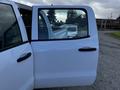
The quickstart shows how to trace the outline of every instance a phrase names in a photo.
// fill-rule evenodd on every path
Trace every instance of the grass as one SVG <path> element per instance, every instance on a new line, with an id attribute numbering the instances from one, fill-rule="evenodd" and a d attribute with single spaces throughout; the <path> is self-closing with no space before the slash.
<path id="1" fill-rule="evenodd" d="M 112 36 L 115 38 L 120 39 L 120 32 L 112 32 L 111 35 Z"/>

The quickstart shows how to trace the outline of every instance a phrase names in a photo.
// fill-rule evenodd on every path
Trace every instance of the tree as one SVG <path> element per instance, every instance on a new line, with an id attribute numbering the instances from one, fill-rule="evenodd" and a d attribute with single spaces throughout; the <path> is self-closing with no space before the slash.
<path id="1" fill-rule="evenodd" d="M 54 10 L 50 10 L 47 12 L 48 16 L 47 16 L 51 24 L 55 24 L 56 22 L 55 10 L 53 9 Z"/>
<path id="2" fill-rule="evenodd" d="M 120 14 L 119 17 L 118 16 L 117 20 L 120 20 Z"/>
<path id="3" fill-rule="evenodd" d="M 67 15 L 66 23 L 69 24 L 70 24 L 74 23 L 77 16 L 77 12 L 74 10 L 68 10 Z"/>

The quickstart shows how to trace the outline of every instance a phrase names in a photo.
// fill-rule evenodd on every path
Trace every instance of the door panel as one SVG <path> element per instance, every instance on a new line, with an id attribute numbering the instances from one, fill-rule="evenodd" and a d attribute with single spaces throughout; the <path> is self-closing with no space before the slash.
<path id="1" fill-rule="evenodd" d="M 35 59 L 35 84 L 37 88 L 43 87 L 41 88 L 51 87 L 72 86 L 87 85 L 92 84 L 95 79 L 96 75 L 97 64 L 98 52 L 99 51 L 85 52 L 80 51 L 77 49 L 84 47 L 84 45 L 87 46 L 95 47 L 98 48 L 95 45 L 91 44 L 92 42 L 89 41 L 89 39 L 87 40 L 81 40 L 82 44 L 78 43 L 80 42 L 79 40 L 75 41 L 62 41 L 44 42 L 34 42 L 32 43 Z M 86 45 L 86 41 L 89 42 L 89 44 L 87 44 Z M 74 45 L 72 44 L 73 42 L 74 44 Z"/>
<path id="2" fill-rule="evenodd" d="M 33 86 L 33 71 L 32 73 L 33 67 L 33 55 L 24 61 L 23 62 L 19 62 L 18 64 L 17 60 L 20 56 L 21 54 L 29 52 L 33 53 L 32 52 L 31 47 L 29 43 L 27 43 L 9 50 L 4 51 L 0 53 L 1 60 L 0 63 L 1 61 L 0 70 L 1 74 L 0 75 L 0 86 L 1 84 L 0 89 L 3 90 L 32 90 Z"/>
<path id="3" fill-rule="evenodd" d="M 16 63 L 12 68 L 14 72 L 13 75 L 11 73 L 11 76 L 13 76 L 14 75 L 14 76 L 14 80 L 16 83 L 18 85 L 16 86 L 18 89 L 18 86 L 20 90 L 32 90 L 33 86 L 34 79 L 33 76 L 33 55 L 32 51 L 31 46 L 29 43 L 25 43 L 27 44 L 24 44 L 15 48 L 13 48 L 11 54 L 12 52 L 12 58 L 13 56 L 15 61 L 13 62 Z M 20 62 L 17 62 L 18 59 L 22 57 L 24 57 L 25 54 L 29 54 L 27 53 L 31 53 L 31 56 L 27 57 L 28 58 L 24 58 L 24 60 Z M 19 82 L 17 82 L 15 81 L 18 81 L 18 77 L 19 78 Z M 15 76 L 14 73 L 16 72 L 18 74 L 15 74 Z"/>
<path id="4" fill-rule="evenodd" d="M 98 52 L 99 50 L 97 33 L 96 24 L 94 14 L 91 8 L 87 7 L 83 7 L 67 6 L 63 9 L 63 6 L 52 6 L 46 9 L 43 7 L 39 7 L 39 6 L 33 8 L 33 14 L 34 17 L 39 17 L 37 22 L 39 23 L 37 27 L 39 28 L 37 29 L 31 30 L 37 32 L 38 36 L 37 40 L 33 40 L 31 44 L 33 49 L 35 61 L 35 88 L 59 87 L 70 86 L 75 86 L 88 85 L 92 84 L 95 80 L 96 79 L 96 75 L 98 59 Z M 51 21 L 47 22 L 50 18 L 48 14 L 48 13 L 53 12 L 54 12 L 57 20 L 63 18 L 63 22 L 59 25 L 61 26 L 56 26 L 60 23 L 56 22 L 58 24 L 52 24 L 55 23 Z M 76 13 L 78 17 L 73 19 L 75 20 L 75 21 L 71 23 L 69 23 L 69 20 L 68 21 L 69 24 L 67 24 L 66 25 L 67 21 L 68 17 L 69 17 L 68 12 L 70 13 L 72 12 Z M 38 31 L 41 30 L 47 29 L 42 27 L 47 27 L 48 32 L 52 32 L 48 37 L 44 37 L 44 38 L 39 37 L 42 33 Z M 41 23 L 41 18 L 39 21 L 40 16 L 35 16 L 35 12 L 39 14 L 41 11 L 39 10 L 43 10 L 42 13 L 44 12 L 43 16 L 44 14 L 43 21 L 44 19 L 46 24 Z M 60 31 L 65 31 L 60 34 L 59 32 L 59 35 L 54 36 L 56 33 Z M 68 16 L 67 19 L 65 20 L 66 19 L 60 15 L 66 16 L 64 17 Z M 77 20 L 81 20 L 82 24 L 79 23 L 81 22 L 76 21 Z M 87 19 L 88 23 L 84 20 Z M 34 27 L 34 21 L 33 23 L 33 29 Z M 67 33 L 65 34 L 63 36 L 63 33 Z M 82 10 L 82 12 L 80 11 L 78 10 Z M 83 25 L 87 25 L 86 27 Z M 87 31 L 89 32 L 85 32 L 85 30 Z M 54 29 L 57 28 L 57 30 Z M 74 32 L 71 31 L 75 30 L 74 31 Z M 82 15 L 79 14 L 81 13 Z M 79 17 L 82 16 L 81 18 Z M 60 25 L 63 24 L 65 25 Z M 52 27 L 52 31 L 51 30 Z"/>

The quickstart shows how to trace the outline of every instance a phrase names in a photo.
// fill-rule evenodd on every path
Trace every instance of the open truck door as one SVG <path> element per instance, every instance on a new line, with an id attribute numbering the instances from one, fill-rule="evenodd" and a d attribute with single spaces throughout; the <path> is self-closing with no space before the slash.
<path id="1" fill-rule="evenodd" d="M 97 30 L 95 17 L 93 11 L 90 7 L 84 6 L 56 6 L 52 5 L 54 6 L 33 6 L 32 28 L 32 40 L 31 44 L 33 49 L 34 54 L 35 76 L 35 88 L 59 87 L 88 85 L 92 84 L 95 81 L 96 77 L 98 58 L 98 50 L 99 52 L 98 37 Z M 70 34 L 70 30 L 64 29 L 66 28 L 60 28 L 64 25 L 67 25 L 67 27 L 75 26 L 78 28 L 76 29 L 71 29 L 73 34 L 75 35 Z M 51 37 L 50 33 L 52 29 L 52 35 L 56 35 Z"/>
<path id="2" fill-rule="evenodd" d="M 20 15 L 17 7 L 13 2 L 9 2 L 4 0 L 5 1 L 1 0 L 3 1 L 0 1 L 0 90 L 32 90 L 33 88 L 34 79 L 33 76 L 33 55 L 31 46 L 29 42 L 28 41 L 26 32 L 25 27 L 23 23 L 22 19 Z"/>

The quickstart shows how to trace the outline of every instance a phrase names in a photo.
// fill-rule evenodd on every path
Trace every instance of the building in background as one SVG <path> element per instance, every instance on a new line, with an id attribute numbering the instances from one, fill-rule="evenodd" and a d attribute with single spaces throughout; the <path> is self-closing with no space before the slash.
<path id="1" fill-rule="evenodd" d="M 116 19 L 96 19 L 98 29 L 100 30 L 100 29 L 104 30 L 111 29 L 119 29 L 120 31 L 120 16 Z"/>

